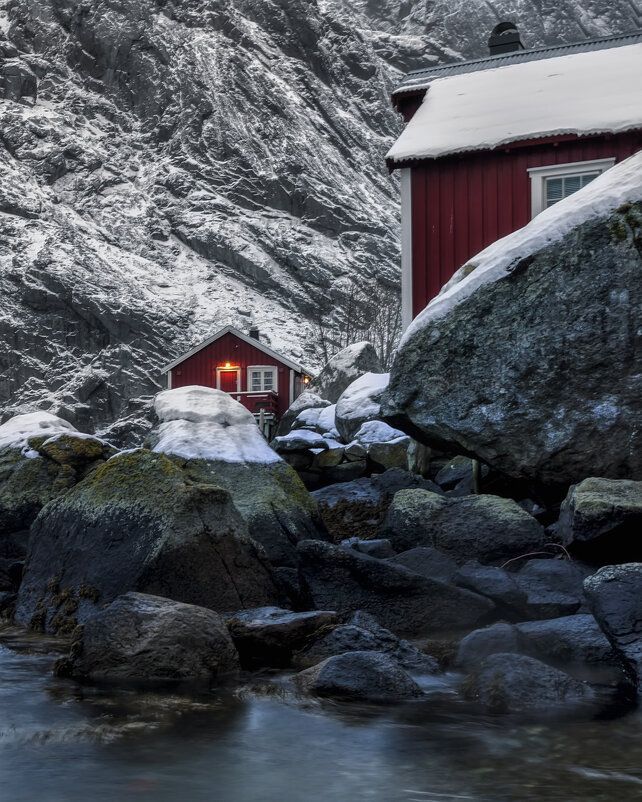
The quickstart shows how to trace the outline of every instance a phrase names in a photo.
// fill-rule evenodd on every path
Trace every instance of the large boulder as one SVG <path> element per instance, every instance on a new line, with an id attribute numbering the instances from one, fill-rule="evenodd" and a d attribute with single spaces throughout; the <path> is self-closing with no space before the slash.
<path id="1" fill-rule="evenodd" d="M 173 455 L 181 459 L 181 465 L 189 481 L 222 487 L 231 492 L 235 505 L 249 526 L 250 535 L 264 547 L 271 562 L 277 565 L 294 566 L 296 561 L 295 545 L 301 539 L 326 537 L 326 531 L 319 514 L 317 504 L 292 467 L 287 464 L 270 448 L 260 432 L 251 413 L 227 394 L 218 390 L 195 385 L 159 393 L 153 403 L 160 422 L 150 435 L 149 439 L 154 451 Z"/>
<path id="2" fill-rule="evenodd" d="M 521 591 L 526 594 L 526 602 L 523 608 L 526 618 L 545 619 L 573 614 L 579 612 L 584 602 L 583 582 L 587 571 L 573 562 L 566 560 L 544 559 L 531 559 L 526 562 L 514 577 L 517 584 Z"/>
<path id="3" fill-rule="evenodd" d="M 604 567 L 585 580 L 584 589 L 594 616 L 610 642 L 621 657 L 632 679 L 637 682 L 638 689 L 642 691 L 642 563 L 629 563 Z"/>
<path id="4" fill-rule="evenodd" d="M 477 559 L 483 562 L 499 561 L 540 549 L 544 543 L 544 529 L 537 521 L 512 500 L 484 494 L 451 499 L 423 489 L 400 490 L 394 497 L 380 531 L 381 536 L 389 539 L 398 552 L 418 546 L 429 546 L 461 559 Z"/>
<path id="5" fill-rule="evenodd" d="M 352 651 L 373 651 L 387 653 L 396 660 L 403 669 L 423 673 L 437 673 L 439 664 L 433 658 L 421 652 L 406 640 L 400 640 L 391 632 L 378 624 L 372 616 L 359 610 L 347 622 L 319 632 L 318 638 L 311 638 L 307 648 L 295 655 L 296 665 L 303 668 L 315 665 L 329 657 Z"/>
<path id="6" fill-rule="evenodd" d="M 235 674 L 239 667 L 238 656 L 223 619 L 214 611 L 156 596 L 138 593 L 128 593 L 119 597 L 106 608 L 86 620 L 80 633 L 75 633 L 70 659 L 64 665 L 64 672 L 78 678 L 97 680 L 212 680 Z"/>
<path id="7" fill-rule="evenodd" d="M 344 654 L 331 657 L 295 676 L 295 682 L 299 689 L 308 693 L 324 697 L 331 697 L 358 700 L 389 701 L 422 696 L 422 690 L 391 656 L 382 652 L 362 651 L 352 651 Z"/>
<path id="8" fill-rule="evenodd" d="M 388 384 L 389 374 L 368 372 L 353 381 L 343 392 L 337 401 L 335 412 L 335 426 L 344 442 L 349 443 L 354 440 L 361 427 L 367 422 L 377 420 L 380 416 L 381 405 L 380 400 Z"/>
<path id="9" fill-rule="evenodd" d="M 473 627 L 492 612 L 494 604 L 482 596 L 417 574 L 400 565 L 370 557 L 359 552 L 319 541 L 304 541 L 299 544 L 300 570 L 307 591 L 315 606 L 320 609 L 332 609 L 342 612 L 365 611 L 374 615 L 381 625 L 399 633 L 417 635 L 424 633 Z"/>
<path id="10" fill-rule="evenodd" d="M 566 498 L 561 507 L 557 533 L 565 545 L 574 547 L 575 551 L 604 563 L 628 562 L 642 559 L 642 482 L 620 479 L 588 478 L 570 488 Z"/>
<path id="11" fill-rule="evenodd" d="M 165 455 L 142 450 L 122 452 L 97 468 L 90 476 L 44 507 L 32 525 L 24 576 L 19 595 L 16 618 L 21 623 L 65 633 L 121 594 L 131 590 L 165 596 L 180 601 L 221 611 L 275 604 L 278 594 L 264 550 L 248 536 L 247 524 L 234 505 L 229 493 L 219 486 L 192 481 L 180 467 Z"/>
<path id="12" fill-rule="evenodd" d="M 536 481 L 558 492 L 590 475 L 614 478 L 642 478 L 642 346 L 642 256 L 639 245 L 642 229 L 642 154 L 637 154 L 604 174 L 584 190 L 538 215 L 528 226 L 495 243 L 471 260 L 424 310 L 405 333 L 393 366 L 389 386 L 381 405 L 385 419 L 428 445 L 477 457 L 510 476 Z"/>
<path id="13" fill-rule="evenodd" d="M 353 381 L 366 373 L 380 373 L 383 368 L 374 348 L 370 343 L 365 341 L 351 344 L 333 356 L 318 375 L 310 384 L 310 390 L 332 403 L 336 403 L 343 392 Z"/>
<path id="14" fill-rule="evenodd" d="M 110 446 L 102 441 L 79 432 L 70 423 L 50 413 L 38 412 L 15 416 L 0 426 L 0 557 L 25 557 L 29 527 L 44 505 L 70 488 L 81 478 L 87 469 L 107 459 L 113 452 Z"/>
<path id="15" fill-rule="evenodd" d="M 469 696 L 477 700 L 490 711 L 500 713 L 531 711 L 540 711 L 547 714 L 569 708 L 574 708 L 594 702 L 595 696 L 590 686 L 578 681 L 562 671 L 545 664 L 530 656 L 508 653 L 497 653 L 489 656 L 482 662 L 478 669 L 466 682 L 466 691 Z"/>

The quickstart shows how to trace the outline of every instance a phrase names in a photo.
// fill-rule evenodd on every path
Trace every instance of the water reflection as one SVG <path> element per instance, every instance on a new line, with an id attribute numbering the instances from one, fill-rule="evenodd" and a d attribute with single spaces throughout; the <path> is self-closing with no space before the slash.
<path id="1" fill-rule="evenodd" d="M 52 655 L 18 652 L 0 647 L 0 798 L 17 802 L 113 802 L 125 800 L 240 802 L 436 802 L 451 800 L 494 802 L 625 800 L 642 799 L 642 721 L 638 711 L 613 721 L 577 720 L 528 721 L 481 715 L 473 707 L 454 699 L 448 684 L 436 689 L 428 700 L 392 707 L 348 705 L 299 699 L 288 691 L 287 679 L 270 680 L 237 694 L 229 691 L 182 696 L 170 693 L 139 693 L 87 688 L 51 676 Z"/>

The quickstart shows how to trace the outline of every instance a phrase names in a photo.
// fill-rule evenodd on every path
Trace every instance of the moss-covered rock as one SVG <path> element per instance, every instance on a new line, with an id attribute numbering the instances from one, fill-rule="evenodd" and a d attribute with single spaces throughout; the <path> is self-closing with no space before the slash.
<path id="1" fill-rule="evenodd" d="M 68 465 L 77 469 L 101 459 L 105 460 L 116 453 L 116 450 L 104 442 L 92 437 L 81 437 L 68 434 L 60 434 L 53 437 L 44 438 L 40 436 L 30 438 L 28 442 L 29 446 L 43 456 L 60 465 Z"/>
<path id="2" fill-rule="evenodd" d="M 233 463 L 221 461 L 199 460 L 184 461 L 173 457 L 182 466 L 186 476 L 192 481 L 218 485 L 231 493 L 235 505 L 247 523 L 250 535 L 263 546 L 271 562 L 277 565 L 296 566 L 296 544 L 303 539 L 324 539 L 328 537 L 315 500 L 292 467 L 282 461 L 267 463 Z"/>
<path id="3" fill-rule="evenodd" d="M 70 618 L 80 623 L 88 616 L 126 591 L 151 593 L 217 610 L 237 609 L 276 603 L 277 593 L 265 553 L 249 536 L 246 524 L 227 491 L 212 481 L 199 481 L 166 456 L 142 450 L 122 453 L 100 466 L 68 493 L 45 506 L 34 523 L 15 619 L 22 623 L 50 630 L 71 625 Z M 77 603 L 74 610 L 62 608 L 60 588 L 67 589 Z"/>
<path id="4" fill-rule="evenodd" d="M 52 499 L 67 491 L 76 481 L 76 473 L 67 466 L 62 466 L 47 459 L 38 456 L 31 458 L 24 456 L 20 449 L 6 448 L 0 451 L 0 556 L 9 557 L 19 557 L 25 554 L 28 529 L 42 507 Z"/>

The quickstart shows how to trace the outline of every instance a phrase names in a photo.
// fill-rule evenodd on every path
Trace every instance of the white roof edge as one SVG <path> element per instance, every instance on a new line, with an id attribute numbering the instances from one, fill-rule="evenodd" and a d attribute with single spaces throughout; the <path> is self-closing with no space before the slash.
<path id="1" fill-rule="evenodd" d="M 228 333 L 231 333 L 242 340 L 281 362 L 295 371 L 302 373 L 309 373 L 302 366 L 294 362 L 258 340 L 245 334 L 231 325 L 227 325 L 214 334 L 197 344 L 191 349 L 161 368 L 161 375 L 166 373 L 203 349 L 216 340 Z"/>

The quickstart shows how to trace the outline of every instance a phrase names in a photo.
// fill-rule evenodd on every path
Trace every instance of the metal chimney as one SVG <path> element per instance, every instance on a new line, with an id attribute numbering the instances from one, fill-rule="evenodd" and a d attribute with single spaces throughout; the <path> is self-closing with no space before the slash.
<path id="1" fill-rule="evenodd" d="M 518 29 L 515 24 L 509 21 L 504 21 L 495 26 L 489 38 L 488 43 L 489 51 L 491 56 L 517 51 L 525 49 L 521 41 Z"/>
<path id="2" fill-rule="evenodd" d="M 249 330 L 249 336 L 257 341 L 260 340 L 260 335 L 258 327 L 254 326 L 252 326 Z"/>

